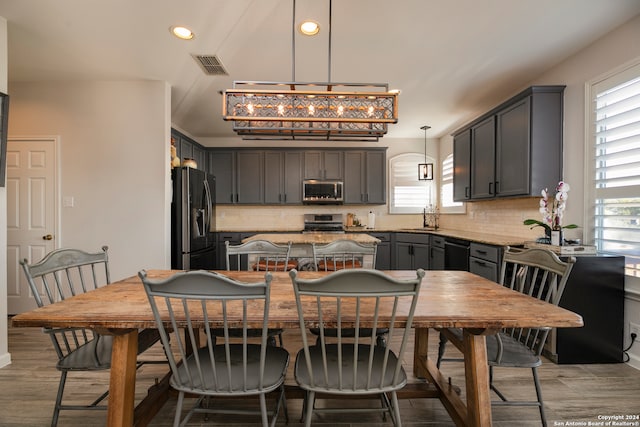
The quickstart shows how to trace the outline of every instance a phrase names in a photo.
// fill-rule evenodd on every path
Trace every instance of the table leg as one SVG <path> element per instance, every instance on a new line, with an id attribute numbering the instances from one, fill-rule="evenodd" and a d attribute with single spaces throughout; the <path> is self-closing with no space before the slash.
<path id="1" fill-rule="evenodd" d="M 414 357 L 413 370 L 415 378 L 427 378 L 427 374 L 424 363 L 422 361 L 427 360 L 428 352 L 429 328 L 415 328 L 414 347 Z"/>
<path id="2" fill-rule="evenodd" d="M 119 426 L 124 427 L 133 425 L 134 417 L 136 365 L 138 338 L 138 330 L 132 330 L 125 334 L 114 335 L 113 340 L 112 357 L 110 374 L 109 395 L 107 418 L 107 426 Z"/>
<path id="3" fill-rule="evenodd" d="M 480 427 L 488 426 L 492 426 L 491 406 L 488 369 L 486 346 L 486 336 L 481 334 L 475 335 L 466 330 L 463 330 L 465 374 L 467 401 L 467 407 L 468 425 Z"/>

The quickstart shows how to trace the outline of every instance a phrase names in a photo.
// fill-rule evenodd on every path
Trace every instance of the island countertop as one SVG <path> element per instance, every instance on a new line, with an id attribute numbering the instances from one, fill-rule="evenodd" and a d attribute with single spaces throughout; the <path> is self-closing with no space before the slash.
<path id="1" fill-rule="evenodd" d="M 338 240 L 352 240 L 364 244 L 381 243 L 380 239 L 364 233 L 334 233 L 318 232 L 316 233 L 267 233 L 257 234 L 242 240 L 243 243 L 255 240 L 268 240 L 277 244 L 286 244 L 290 242 L 294 245 L 326 244 Z"/>

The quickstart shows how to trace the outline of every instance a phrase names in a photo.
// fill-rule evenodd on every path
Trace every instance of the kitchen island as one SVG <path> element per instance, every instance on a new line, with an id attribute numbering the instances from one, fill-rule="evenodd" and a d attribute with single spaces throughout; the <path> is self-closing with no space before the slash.
<path id="1" fill-rule="evenodd" d="M 376 245 L 380 243 L 380 239 L 364 233 L 340 233 L 313 232 L 309 233 L 267 233 L 257 234 L 242 240 L 242 243 L 257 240 L 267 240 L 277 244 L 286 245 L 291 241 L 292 247 L 290 257 L 298 259 L 301 266 L 312 263 L 313 254 L 312 249 L 312 244 L 326 244 L 338 240 L 352 240 L 358 243 L 366 245 Z M 372 260 L 363 259 L 363 265 L 368 268 L 373 268 Z"/>

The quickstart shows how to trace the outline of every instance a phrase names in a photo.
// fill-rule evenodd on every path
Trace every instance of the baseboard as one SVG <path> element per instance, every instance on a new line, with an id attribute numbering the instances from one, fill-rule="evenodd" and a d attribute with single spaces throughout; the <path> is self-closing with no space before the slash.
<path id="1" fill-rule="evenodd" d="M 626 363 L 630 366 L 636 369 L 640 370 L 640 355 L 636 355 L 634 354 L 628 353 L 629 357 L 629 361 Z"/>
<path id="2" fill-rule="evenodd" d="M 11 355 L 10 353 L 7 353 L 0 355 L 0 368 L 4 367 L 10 364 L 11 364 Z"/>

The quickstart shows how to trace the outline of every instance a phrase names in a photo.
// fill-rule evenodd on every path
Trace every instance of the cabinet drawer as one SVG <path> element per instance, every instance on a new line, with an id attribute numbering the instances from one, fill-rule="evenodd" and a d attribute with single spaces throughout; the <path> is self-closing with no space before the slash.
<path id="1" fill-rule="evenodd" d="M 444 248 L 445 244 L 445 238 L 441 236 L 439 236 L 431 235 L 431 245 L 438 248 Z"/>
<path id="2" fill-rule="evenodd" d="M 396 242 L 411 243 L 425 244 L 429 244 L 429 234 L 411 233 L 397 233 L 396 236 Z"/>
<path id="3" fill-rule="evenodd" d="M 498 280 L 498 267 L 496 263 L 480 259 L 473 257 L 469 257 L 469 271 L 485 278 L 497 282 Z"/>
<path id="4" fill-rule="evenodd" d="M 489 261 L 494 263 L 498 263 L 500 254 L 500 248 L 495 246 L 479 244 L 477 243 L 471 243 L 470 248 L 470 257 L 474 257 L 483 260 Z"/>

